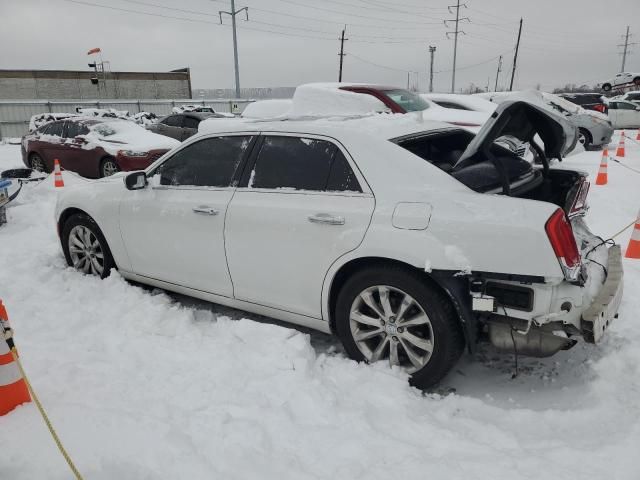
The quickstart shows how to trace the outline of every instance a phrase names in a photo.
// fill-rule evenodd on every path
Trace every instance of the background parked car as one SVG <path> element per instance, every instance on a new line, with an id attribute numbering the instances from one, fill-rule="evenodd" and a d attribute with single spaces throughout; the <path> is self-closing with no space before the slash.
<path id="1" fill-rule="evenodd" d="M 121 170 L 126 171 L 144 169 L 169 150 L 180 143 L 175 140 L 155 134 L 128 120 L 73 117 L 48 123 L 25 135 L 22 140 L 22 158 L 26 166 L 38 171 L 49 172 L 53 170 L 54 160 L 58 159 L 62 168 L 73 171 L 85 177 L 96 178 L 109 176 Z"/>
<path id="2" fill-rule="evenodd" d="M 640 73 L 636 72 L 622 72 L 617 74 L 611 79 L 602 82 L 601 86 L 604 91 L 609 91 L 613 88 L 622 86 L 627 85 L 632 83 L 636 85 L 640 86 Z"/>
<path id="3" fill-rule="evenodd" d="M 636 105 L 640 105 L 640 91 L 635 91 L 631 92 L 628 92 L 624 94 L 610 99 L 609 101 L 617 100 L 620 101 L 628 101 L 638 104 Z"/>
<path id="4" fill-rule="evenodd" d="M 614 128 L 618 129 L 623 128 L 640 128 L 640 105 L 629 101 L 617 100 L 609 102 L 609 117 Z"/>
<path id="5" fill-rule="evenodd" d="M 440 93 L 431 93 L 427 94 L 421 94 L 422 97 L 431 101 L 444 108 L 478 112 L 493 113 L 497 107 L 496 104 L 477 96 L 471 95 Z"/>
<path id="6" fill-rule="evenodd" d="M 558 96 L 567 100 L 588 110 L 592 110 L 606 114 L 607 112 L 607 105 L 604 100 L 602 94 L 598 93 L 560 93 Z"/>
<path id="7" fill-rule="evenodd" d="M 163 118 L 157 123 L 145 126 L 149 131 L 170 137 L 180 141 L 183 141 L 188 138 L 197 133 L 199 124 L 203 120 L 210 118 L 227 118 L 227 115 L 208 112 L 190 112 L 186 113 L 174 114 Z"/>

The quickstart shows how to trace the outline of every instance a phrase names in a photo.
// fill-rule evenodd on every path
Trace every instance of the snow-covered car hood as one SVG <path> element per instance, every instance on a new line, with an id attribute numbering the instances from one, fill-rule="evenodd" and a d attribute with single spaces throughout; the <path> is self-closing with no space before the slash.
<path id="1" fill-rule="evenodd" d="M 88 149 L 92 149 L 99 146 L 112 155 L 116 155 L 119 150 L 130 150 L 138 152 L 145 152 L 158 149 L 171 149 L 181 144 L 178 140 L 162 135 L 156 134 L 132 122 L 124 120 L 113 120 L 115 121 L 102 122 L 91 125 L 89 133 L 81 137 L 87 142 L 81 148 Z"/>

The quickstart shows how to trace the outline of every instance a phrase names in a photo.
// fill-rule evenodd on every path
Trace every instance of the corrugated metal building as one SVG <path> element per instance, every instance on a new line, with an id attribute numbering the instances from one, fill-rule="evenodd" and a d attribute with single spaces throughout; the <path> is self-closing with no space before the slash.
<path id="1" fill-rule="evenodd" d="M 93 84 L 91 79 L 97 76 L 95 71 L 45 70 L 0 70 L 0 99 L 11 100 L 34 99 L 60 100 L 65 99 L 137 99 L 141 98 L 154 99 L 192 99 L 190 70 L 186 68 L 169 72 L 97 72 L 98 84 Z"/>

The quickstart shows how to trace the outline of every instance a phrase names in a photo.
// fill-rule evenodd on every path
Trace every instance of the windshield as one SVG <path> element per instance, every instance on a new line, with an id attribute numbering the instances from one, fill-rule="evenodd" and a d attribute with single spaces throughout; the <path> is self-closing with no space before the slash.
<path id="1" fill-rule="evenodd" d="M 395 90 L 389 90 L 383 91 L 387 96 L 401 107 L 408 112 L 425 110 L 429 108 L 429 104 L 418 95 L 409 91 L 402 89 Z"/>
<path id="2" fill-rule="evenodd" d="M 113 126 L 107 123 L 102 123 L 97 125 L 92 129 L 96 132 L 102 137 L 108 137 L 113 135 L 117 132 L 116 131 L 113 127 Z"/>

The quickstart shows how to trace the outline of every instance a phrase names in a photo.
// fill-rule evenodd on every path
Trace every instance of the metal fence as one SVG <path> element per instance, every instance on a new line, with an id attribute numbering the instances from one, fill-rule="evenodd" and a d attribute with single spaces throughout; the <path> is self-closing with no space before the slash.
<path id="1" fill-rule="evenodd" d="M 215 111 L 233 113 L 241 113 L 251 100 L 231 100 L 209 99 L 195 100 L 191 99 L 167 100 L 139 99 L 141 100 L 63 100 L 59 101 L 35 100 L 0 100 L 0 139 L 7 138 L 20 137 L 27 133 L 30 118 L 34 115 L 44 113 L 75 113 L 77 107 L 84 108 L 92 108 L 124 110 L 132 114 L 146 111 L 162 116 L 172 113 L 172 109 L 177 106 L 188 105 L 212 106 Z"/>

